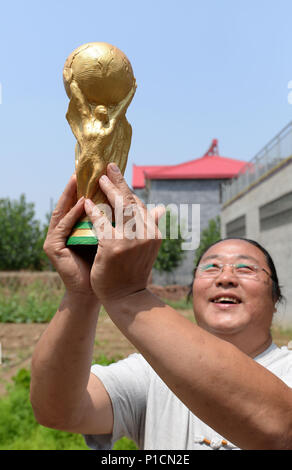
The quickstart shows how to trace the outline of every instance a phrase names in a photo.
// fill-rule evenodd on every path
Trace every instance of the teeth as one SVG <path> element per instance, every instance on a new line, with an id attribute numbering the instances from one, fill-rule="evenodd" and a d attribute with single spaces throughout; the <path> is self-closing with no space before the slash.
<path id="1" fill-rule="evenodd" d="M 221 297 L 214 300 L 215 303 L 219 303 L 225 301 L 237 304 L 240 302 L 238 300 L 232 297 L 222 297 L 224 296 Z"/>

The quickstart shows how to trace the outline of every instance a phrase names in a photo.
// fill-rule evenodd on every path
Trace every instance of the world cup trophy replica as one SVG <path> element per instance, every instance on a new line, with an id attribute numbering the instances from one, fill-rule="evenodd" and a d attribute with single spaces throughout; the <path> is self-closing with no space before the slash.
<path id="1" fill-rule="evenodd" d="M 79 47 L 70 54 L 65 63 L 63 71 L 63 79 L 66 92 L 70 100 L 66 117 L 77 142 L 75 148 L 75 168 L 77 179 L 77 195 L 78 199 L 83 196 L 90 199 L 96 204 L 109 203 L 99 187 L 98 180 L 106 171 L 108 163 L 115 162 L 119 168 L 122 174 L 124 174 L 131 142 L 132 129 L 125 115 L 136 91 L 136 83 L 131 64 L 123 52 L 114 46 L 103 42 L 92 42 Z M 96 248 L 98 241 L 92 229 L 92 224 L 88 218 L 84 216 L 75 226 L 67 242 L 68 246 L 92 245 Z"/>

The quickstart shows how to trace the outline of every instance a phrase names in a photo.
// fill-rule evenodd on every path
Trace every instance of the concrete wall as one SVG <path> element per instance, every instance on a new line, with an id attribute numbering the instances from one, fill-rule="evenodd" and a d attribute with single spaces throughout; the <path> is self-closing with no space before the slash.
<path id="1" fill-rule="evenodd" d="M 209 220 L 216 217 L 220 212 L 221 207 L 220 198 L 220 184 L 222 180 L 151 180 L 149 183 L 147 200 L 145 200 L 146 191 L 137 190 L 136 193 L 139 197 L 143 196 L 144 202 L 154 204 L 163 204 L 166 206 L 169 204 L 200 204 L 200 229 L 202 230 L 207 227 Z M 192 282 L 192 278 L 194 266 L 194 250 L 185 251 L 185 257 L 183 263 L 171 273 L 166 273 L 160 274 L 153 269 L 153 277 L 152 282 L 157 284 L 164 285 L 174 284 L 187 285 Z M 189 223 L 188 229 L 191 230 L 191 218 L 189 215 Z M 194 225 L 198 221 L 193 221 Z"/>
<path id="2" fill-rule="evenodd" d="M 287 326 L 292 327 L 292 162 L 290 159 L 284 166 L 278 169 L 249 190 L 240 197 L 224 207 L 221 212 L 222 237 L 227 236 L 227 227 L 232 227 L 232 222 L 245 216 L 245 237 L 256 240 L 268 250 L 272 257 L 275 264 L 281 286 L 283 286 L 283 293 L 287 300 L 286 305 L 279 306 L 278 311 L 274 318 L 275 323 L 279 323 L 283 326 Z M 229 231 L 229 236 L 233 233 Z"/>

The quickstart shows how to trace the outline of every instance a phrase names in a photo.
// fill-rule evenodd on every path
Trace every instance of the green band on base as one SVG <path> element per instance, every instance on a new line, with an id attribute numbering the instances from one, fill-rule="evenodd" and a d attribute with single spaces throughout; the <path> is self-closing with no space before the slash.
<path id="1" fill-rule="evenodd" d="M 74 227 L 74 229 L 81 228 L 87 229 L 91 229 L 93 226 L 92 222 L 88 221 L 85 221 L 81 222 L 77 222 Z"/>
<path id="2" fill-rule="evenodd" d="M 97 238 L 93 237 L 69 237 L 69 238 L 67 241 L 66 245 L 98 245 L 98 241 Z"/>

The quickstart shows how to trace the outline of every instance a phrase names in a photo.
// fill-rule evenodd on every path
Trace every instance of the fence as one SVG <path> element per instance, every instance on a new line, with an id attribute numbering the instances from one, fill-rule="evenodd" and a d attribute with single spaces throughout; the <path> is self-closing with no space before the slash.
<path id="1" fill-rule="evenodd" d="M 278 166 L 282 165 L 288 158 L 292 156 L 292 121 L 287 125 L 270 141 L 241 169 L 237 177 L 227 182 L 222 184 L 222 201 L 223 205 L 230 201 L 241 193 L 249 188 L 253 184 Z"/>

